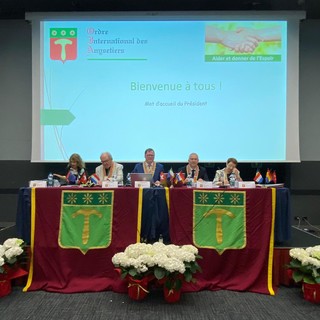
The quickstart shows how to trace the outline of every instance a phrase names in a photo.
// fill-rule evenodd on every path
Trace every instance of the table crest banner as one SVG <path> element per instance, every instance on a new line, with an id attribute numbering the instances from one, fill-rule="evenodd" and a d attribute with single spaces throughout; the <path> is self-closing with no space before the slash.
<path id="1" fill-rule="evenodd" d="M 66 249 L 71 248 L 78 249 L 84 254 L 86 254 L 88 250 L 106 248 L 110 245 L 112 236 L 113 206 L 114 191 L 62 191 L 61 200 L 60 229 L 59 227 L 59 247 Z"/>
<path id="2" fill-rule="evenodd" d="M 142 190 L 132 188 L 128 189 L 118 188 L 113 190 L 84 188 L 32 188 L 31 193 L 31 240 L 30 249 L 31 253 L 29 275 L 24 291 L 43 290 L 53 292 L 68 293 L 112 290 L 116 292 L 127 292 L 127 283 L 120 280 L 112 262 L 112 258 L 115 253 L 122 251 L 129 245 L 138 242 L 141 226 Z"/>
<path id="3" fill-rule="evenodd" d="M 245 191 L 226 192 L 222 191 L 202 191 L 194 190 L 193 197 L 193 242 L 197 247 L 201 248 L 216 249 L 220 255 L 227 249 L 243 249 L 246 245 L 246 196 Z"/>

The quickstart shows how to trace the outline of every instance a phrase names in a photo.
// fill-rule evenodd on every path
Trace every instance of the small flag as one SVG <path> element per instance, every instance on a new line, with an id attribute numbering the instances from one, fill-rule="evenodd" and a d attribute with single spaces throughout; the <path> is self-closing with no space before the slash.
<path id="1" fill-rule="evenodd" d="M 185 179 L 184 175 L 181 170 L 179 173 L 176 173 L 174 182 L 176 185 L 180 183 L 181 184 L 183 184 Z"/>
<path id="2" fill-rule="evenodd" d="M 167 180 L 171 182 L 173 181 L 174 177 L 175 176 L 173 171 L 172 168 L 168 171 L 167 176 Z"/>
<path id="3" fill-rule="evenodd" d="M 77 176 L 70 171 L 69 171 L 67 175 L 66 176 L 66 177 L 68 184 L 76 184 L 77 180 Z"/>
<path id="4" fill-rule="evenodd" d="M 167 186 L 167 178 L 165 173 L 163 172 L 161 172 L 160 175 L 160 184 L 165 187 Z"/>
<path id="5" fill-rule="evenodd" d="M 93 174 L 90 176 L 89 175 L 88 182 L 89 183 L 90 183 L 94 185 L 98 185 L 100 180 L 98 176 L 99 175 Z"/>
<path id="6" fill-rule="evenodd" d="M 272 174 L 272 179 L 275 184 L 277 183 L 277 177 L 275 169 Z"/>
<path id="7" fill-rule="evenodd" d="M 272 178 L 272 174 L 270 170 L 271 169 L 267 169 L 267 171 L 265 179 L 265 183 L 267 184 L 271 183 L 273 179 Z"/>
<path id="8" fill-rule="evenodd" d="M 78 180 L 78 184 L 86 184 L 87 180 L 87 176 L 85 172 L 84 171 Z"/>
<path id="9" fill-rule="evenodd" d="M 259 184 L 262 184 L 264 179 L 263 178 L 263 177 L 260 172 L 259 169 L 256 171 L 256 174 L 254 178 L 254 181 Z"/>

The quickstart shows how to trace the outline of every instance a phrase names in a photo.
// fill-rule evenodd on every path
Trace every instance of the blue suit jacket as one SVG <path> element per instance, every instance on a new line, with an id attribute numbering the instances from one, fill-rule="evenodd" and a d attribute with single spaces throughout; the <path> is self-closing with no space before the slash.
<path id="1" fill-rule="evenodd" d="M 158 163 L 156 163 L 156 167 L 153 178 L 153 182 L 158 181 L 160 181 L 160 173 L 163 172 L 164 172 L 164 166 L 162 164 Z M 144 163 L 139 163 L 137 164 L 136 164 L 132 172 L 133 173 L 144 173 L 143 164 Z"/>

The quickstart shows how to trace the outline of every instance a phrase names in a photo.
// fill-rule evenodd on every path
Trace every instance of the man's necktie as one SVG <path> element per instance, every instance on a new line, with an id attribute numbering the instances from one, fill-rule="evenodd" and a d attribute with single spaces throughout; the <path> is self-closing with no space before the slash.
<path id="1" fill-rule="evenodd" d="M 196 169 L 192 169 L 192 173 L 191 177 L 194 178 L 195 170 Z"/>

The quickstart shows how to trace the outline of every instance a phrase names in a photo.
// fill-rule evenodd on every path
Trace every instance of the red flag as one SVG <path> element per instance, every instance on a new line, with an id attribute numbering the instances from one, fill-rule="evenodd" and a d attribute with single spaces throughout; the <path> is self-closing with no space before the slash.
<path id="1" fill-rule="evenodd" d="M 277 183 L 277 179 L 276 172 L 275 169 L 272 174 L 272 181 L 276 184 Z"/>
<path id="2" fill-rule="evenodd" d="M 78 184 L 84 184 L 86 183 L 88 179 L 87 178 L 86 171 L 85 173 L 84 169 L 78 180 Z"/>
<path id="3" fill-rule="evenodd" d="M 160 184 L 165 187 L 167 186 L 167 175 L 163 172 L 161 172 L 160 175 Z"/>

